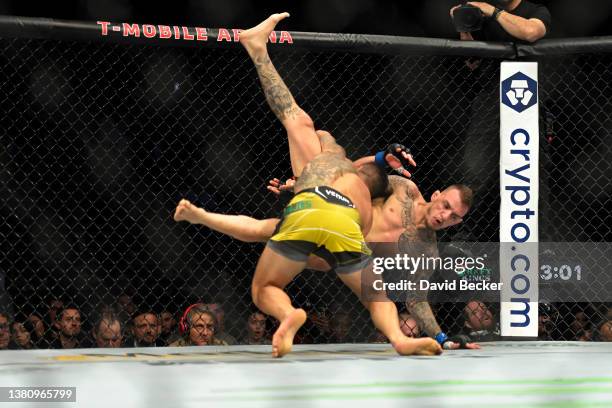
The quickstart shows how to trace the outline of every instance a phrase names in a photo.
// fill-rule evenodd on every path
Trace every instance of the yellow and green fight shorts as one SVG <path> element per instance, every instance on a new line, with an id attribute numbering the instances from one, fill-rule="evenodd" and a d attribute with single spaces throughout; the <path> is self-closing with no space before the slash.
<path id="1" fill-rule="evenodd" d="M 325 259 L 337 273 L 351 273 L 362 269 L 370 263 L 371 252 L 366 243 L 361 230 L 361 222 L 359 214 L 351 200 L 332 188 L 324 186 L 319 186 L 314 188 L 302 190 L 291 200 L 284 210 L 280 221 L 273 236 L 269 240 L 267 246 L 279 254 L 289 259 L 300 262 L 305 262 L 311 253 Z"/>

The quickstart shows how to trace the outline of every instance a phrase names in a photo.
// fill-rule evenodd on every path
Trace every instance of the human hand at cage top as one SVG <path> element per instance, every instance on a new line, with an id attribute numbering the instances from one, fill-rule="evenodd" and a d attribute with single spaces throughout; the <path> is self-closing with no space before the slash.
<path id="1" fill-rule="evenodd" d="M 465 4 L 468 4 L 479 8 L 483 14 L 487 17 L 492 17 L 494 12 L 495 12 L 495 6 L 492 5 L 487 2 L 468 2 Z"/>
<path id="2" fill-rule="evenodd" d="M 473 35 L 469 32 L 459 32 L 460 40 L 465 41 L 474 41 L 474 39 Z M 451 18 L 453 18 L 455 10 L 460 7 L 464 5 L 462 4 L 454 6 L 450 10 L 450 14 Z"/>
<path id="3" fill-rule="evenodd" d="M 287 192 L 292 193 L 294 188 L 295 182 L 295 178 L 293 177 L 288 179 L 283 183 L 278 178 L 274 178 L 270 180 L 267 189 L 275 194 L 275 195 L 280 196 L 282 192 Z"/>

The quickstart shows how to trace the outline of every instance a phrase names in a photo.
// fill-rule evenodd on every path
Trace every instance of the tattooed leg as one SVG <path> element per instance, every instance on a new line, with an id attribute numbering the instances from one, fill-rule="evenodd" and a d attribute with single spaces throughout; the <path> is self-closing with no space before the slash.
<path id="1" fill-rule="evenodd" d="M 288 13 L 274 14 L 258 25 L 240 33 L 240 41 L 248 53 L 255 66 L 267 101 L 272 111 L 285 127 L 288 135 L 290 156 L 293 174 L 299 177 L 305 165 L 321 152 L 321 145 L 315 131 L 314 124 L 309 115 L 300 108 L 270 60 L 267 50 L 267 41 L 270 34 L 274 29 L 277 23 L 288 16 Z"/>

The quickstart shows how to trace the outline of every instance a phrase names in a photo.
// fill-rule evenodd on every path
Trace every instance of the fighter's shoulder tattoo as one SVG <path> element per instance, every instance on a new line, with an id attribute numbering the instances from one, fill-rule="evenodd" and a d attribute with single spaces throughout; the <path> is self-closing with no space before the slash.
<path id="1" fill-rule="evenodd" d="M 400 236 L 398 242 L 398 246 L 401 252 L 422 254 L 429 257 L 434 257 L 438 255 L 437 239 L 435 231 L 425 228 L 418 228 L 412 224 L 405 227 L 405 231 Z"/>
<path id="2" fill-rule="evenodd" d="M 412 213 L 414 205 L 415 195 L 408 184 L 406 179 L 398 176 L 389 176 L 389 183 L 392 189 L 394 195 L 401 206 L 401 215 L 402 225 L 406 230 L 405 234 L 408 236 L 414 236 L 416 233 L 416 227 L 413 221 Z"/>
<path id="3" fill-rule="evenodd" d="M 296 183 L 295 189 L 299 190 L 332 183 L 334 181 L 343 174 L 356 172 L 351 162 L 340 155 L 332 153 L 321 153 L 308 163 L 304 168 L 301 175 Z"/>

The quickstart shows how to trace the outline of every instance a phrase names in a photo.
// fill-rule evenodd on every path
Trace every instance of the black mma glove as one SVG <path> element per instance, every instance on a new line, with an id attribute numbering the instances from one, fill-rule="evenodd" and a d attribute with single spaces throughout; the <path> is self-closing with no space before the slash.
<path id="1" fill-rule="evenodd" d="M 387 146 L 385 150 L 376 153 L 375 158 L 375 162 L 380 168 L 385 169 L 390 168 L 402 176 L 409 177 L 410 175 L 407 168 L 414 165 L 414 162 L 404 156 L 407 155 L 411 155 L 411 150 L 399 143 L 394 143 Z M 392 155 L 395 160 L 391 159 L 390 163 L 388 156 Z"/>

